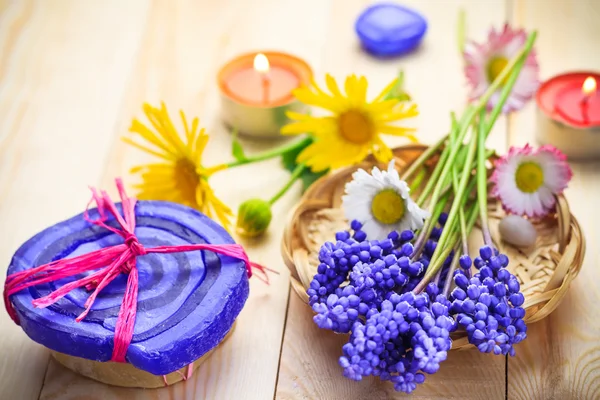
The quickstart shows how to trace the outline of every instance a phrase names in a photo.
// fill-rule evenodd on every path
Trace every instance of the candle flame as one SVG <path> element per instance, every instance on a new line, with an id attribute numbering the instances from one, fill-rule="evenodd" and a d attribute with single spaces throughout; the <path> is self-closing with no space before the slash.
<path id="1" fill-rule="evenodd" d="M 253 62 L 254 68 L 257 72 L 261 73 L 265 73 L 269 71 L 270 67 L 268 59 L 263 53 L 258 53 L 255 57 Z"/>
<path id="2" fill-rule="evenodd" d="M 590 77 L 587 77 L 583 84 L 582 89 L 583 93 L 587 96 L 591 95 L 596 92 L 597 85 L 596 81 L 594 77 L 588 76 Z"/>

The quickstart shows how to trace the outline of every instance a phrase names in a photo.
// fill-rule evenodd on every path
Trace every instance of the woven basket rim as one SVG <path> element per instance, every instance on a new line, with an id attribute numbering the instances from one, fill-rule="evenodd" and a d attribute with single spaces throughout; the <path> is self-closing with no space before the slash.
<path id="1" fill-rule="evenodd" d="M 582 265 L 585 252 L 585 240 L 577 219 L 571 214 L 567 199 L 561 195 L 557 197 L 556 212 L 552 218 L 556 219 L 558 251 L 551 251 L 551 256 L 555 266 L 543 292 L 527 297 L 524 306 L 527 312 L 525 319 L 527 323 L 536 322 L 550 314 L 562 301 L 572 281 L 577 275 Z M 287 216 L 281 244 L 282 257 L 290 272 L 291 286 L 304 303 L 308 303 L 308 296 L 306 292 L 314 272 L 306 265 L 309 254 L 309 250 L 306 241 L 298 231 L 303 216 L 307 213 L 332 209 L 332 198 L 336 196 L 331 191 L 332 182 L 337 182 L 341 179 L 346 179 L 358 168 L 370 168 L 377 164 L 372 156 L 359 164 L 339 169 L 320 178 L 308 189 Z M 392 149 L 395 159 L 405 169 L 410 163 L 405 160 L 408 153 L 420 153 L 429 147 L 420 143 Z M 453 349 L 470 347 L 466 335 L 458 333 L 453 341 Z"/>

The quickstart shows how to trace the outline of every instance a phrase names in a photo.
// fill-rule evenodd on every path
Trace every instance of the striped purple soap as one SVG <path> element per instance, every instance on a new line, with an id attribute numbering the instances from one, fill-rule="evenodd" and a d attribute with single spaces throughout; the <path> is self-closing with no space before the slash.
<path id="1" fill-rule="evenodd" d="M 229 331 L 244 305 L 249 293 L 247 270 L 243 261 L 208 251 L 191 251 L 167 254 L 148 254 L 136 257 L 139 274 L 139 290 L 133 339 L 126 353 L 126 360 L 135 367 L 155 375 L 166 375 L 190 364 L 218 345 Z M 35 341 L 53 350 L 69 355 L 97 361 L 111 360 L 115 327 L 128 276 L 122 273 L 99 293 L 90 313 L 80 323 L 74 320 L 84 309 L 84 305 L 91 292 L 83 288 L 77 288 L 48 308 L 35 308 L 31 301 L 46 295 L 71 281 L 86 276 L 81 275 L 31 287 L 12 295 L 10 299 L 16 310 L 23 330 Z M 215 244 L 233 244 L 233 239 L 225 230 L 200 212 L 175 203 L 155 201 L 140 201 L 135 205 L 136 225 L 135 234 L 143 247 L 172 246 L 204 243 Z M 121 236 L 87 222 L 81 214 L 43 231 L 24 243 L 16 252 L 8 269 L 8 275 L 57 260 L 76 256 L 123 243 Z M 111 215 L 106 224 L 115 227 L 119 226 Z M 97 209 L 89 210 L 90 219 L 98 218 Z M 120 202 L 116 207 L 121 211 Z"/>

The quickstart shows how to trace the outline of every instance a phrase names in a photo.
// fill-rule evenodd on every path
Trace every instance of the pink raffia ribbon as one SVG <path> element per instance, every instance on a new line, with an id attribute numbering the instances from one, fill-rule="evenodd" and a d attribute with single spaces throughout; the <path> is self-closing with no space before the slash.
<path id="1" fill-rule="evenodd" d="M 66 284 L 46 296 L 33 300 L 33 306 L 41 308 L 50 306 L 76 288 L 84 287 L 93 291 L 85 303 L 84 310 L 76 319 L 78 323 L 86 317 L 100 291 L 121 273 L 129 274 L 123 299 L 115 326 L 114 345 L 111 361 L 126 362 L 125 355 L 133 337 L 134 326 L 137 309 L 138 283 L 138 271 L 136 265 L 136 257 L 151 253 L 171 253 L 206 250 L 245 261 L 248 277 L 252 276 L 253 268 L 260 272 L 259 278 L 268 284 L 268 276 L 266 272 L 272 270 L 250 261 L 242 246 L 235 244 L 196 244 L 176 246 L 162 246 L 147 248 L 141 244 L 135 234 L 135 209 L 136 199 L 126 195 L 121 179 L 116 179 L 116 185 L 121 199 L 123 216 L 118 211 L 114 203 L 105 191 L 98 192 L 91 187 L 92 197 L 84 214 L 85 220 L 119 235 L 124 239 L 125 243 L 97 250 L 73 258 L 57 260 L 31 269 L 18 272 L 7 277 L 4 289 L 4 299 L 6 310 L 17 325 L 20 319 L 8 297 L 30 287 L 77 275 L 87 271 L 99 269 L 85 277 Z M 97 203 L 99 218 L 94 220 L 89 217 L 88 209 L 93 200 Z M 120 229 L 106 225 L 107 213 L 113 216 L 119 225 Z"/>

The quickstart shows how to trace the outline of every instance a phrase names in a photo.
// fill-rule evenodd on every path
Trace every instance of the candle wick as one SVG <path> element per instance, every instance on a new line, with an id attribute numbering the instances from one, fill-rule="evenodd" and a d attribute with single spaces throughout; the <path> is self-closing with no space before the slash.
<path id="1" fill-rule="evenodd" d="M 270 80 L 266 73 L 262 73 L 264 74 L 261 74 L 263 93 L 263 102 L 266 106 L 269 102 L 269 96 Z"/>
<path id="2" fill-rule="evenodd" d="M 588 116 L 589 102 L 590 97 L 589 95 L 585 95 L 581 101 L 580 106 L 581 106 L 582 118 L 584 123 L 589 123 L 589 114 Z"/>

